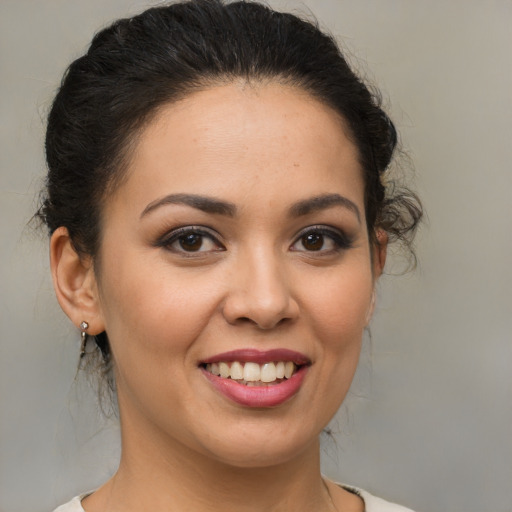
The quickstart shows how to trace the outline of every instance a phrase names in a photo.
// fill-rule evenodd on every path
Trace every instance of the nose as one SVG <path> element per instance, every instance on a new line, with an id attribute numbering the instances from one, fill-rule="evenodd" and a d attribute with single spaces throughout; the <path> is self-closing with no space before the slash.
<path id="1" fill-rule="evenodd" d="M 263 251 L 259 250 L 239 259 L 231 270 L 228 286 L 228 291 L 223 304 L 223 314 L 227 322 L 233 325 L 252 324 L 263 330 L 272 329 L 284 323 L 292 321 L 298 317 L 299 311 L 299 306 L 292 292 L 285 264 L 270 251 Z"/>

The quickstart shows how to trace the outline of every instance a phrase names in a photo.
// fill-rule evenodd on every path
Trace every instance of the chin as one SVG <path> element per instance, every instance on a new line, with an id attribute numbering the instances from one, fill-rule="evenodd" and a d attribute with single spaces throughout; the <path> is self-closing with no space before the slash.
<path id="1" fill-rule="evenodd" d="M 239 425 L 235 431 L 228 431 L 216 438 L 209 438 L 207 445 L 202 445 L 209 456 L 227 465 L 240 468 L 261 468 L 279 465 L 290 462 L 299 457 L 310 448 L 317 449 L 320 430 L 305 430 L 298 425 L 287 428 L 282 424 L 275 423 L 272 428 L 264 428 L 255 421 L 251 426 L 244 422 L 243 426 Z"/>

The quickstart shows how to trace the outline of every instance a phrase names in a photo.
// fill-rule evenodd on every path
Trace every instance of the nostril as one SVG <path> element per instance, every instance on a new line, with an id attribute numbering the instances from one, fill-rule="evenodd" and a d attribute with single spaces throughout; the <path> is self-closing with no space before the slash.
<path id="1" fill-rule="evenodd" d="M 251 324 L 258 325 L 257 322 L 256 322 L 250 318 L 245 316 L 241 316 L 236 318 L 235 318 L 233 322 L 230 322 L 234 324 L 232 325 L 239 324 L 237 325 L 244 324 Z"/>
<path id="2" fill-rule="evenodd" d="M 250 324 L 255 326 L 260 329 L 265 330 L 272 329 L 281 325 L 290 320 L 287 318 L 282 318 L 275 322 L 271 319 L 267 321 L 263 319 L 259 321 L 246 316 L 241 316 L 235 319 L 234 324 Z"/>
<path id="3" fill-rule="evenodd" d="M 271 320 L 267 321 L 264 320 L 258 321 L 249 317 L 244 316 L 237 319 L 236 323 L 243 324 L 250 324 L 255 326 L 260 329 L 265 330 L 271 329 L 276 327 L 282 324 L 282 322 L 288 319 L 284 318 L 275 323 Z"/>
<path id="4" fill-rule="evenodd" d="M 299 311 L 297 303 L 290 295 L 288 290 L 283 288 L 276 289 L 270 285 L 267 286 L 249 287 L 238 288 L 230 291 L 222 305 L 222 313 L 229 324 L 234 325 L 245 326 L 253 325 L 263 330 L 273 329 L 278 326 L 286 325 L 291 321 L 297 317 Z"/>

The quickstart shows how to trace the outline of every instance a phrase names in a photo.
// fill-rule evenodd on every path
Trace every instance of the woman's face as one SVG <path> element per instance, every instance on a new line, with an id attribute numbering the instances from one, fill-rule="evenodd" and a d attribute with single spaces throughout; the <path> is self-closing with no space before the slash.
<path id="1" fill-rule="evenodd" d="M 237 466 L 262 466 L 288 460 L 315 443 L 318 435 L 334 414 L 347 393 L 358 359 L 363 331 L 371 315 L 374 281 L 380 270 L 372 261 L 364 210 L 364 185 L 356 151 L 338 115 L 300 90 L 278 85 L 225 85 L 192 94 L 183 101 L 163 108 L 141 135 L 125 181 L 105 206 L 98 286 L 101 314 L 114 354 L 123 436 L 135 442 L 174 445 Z"/>

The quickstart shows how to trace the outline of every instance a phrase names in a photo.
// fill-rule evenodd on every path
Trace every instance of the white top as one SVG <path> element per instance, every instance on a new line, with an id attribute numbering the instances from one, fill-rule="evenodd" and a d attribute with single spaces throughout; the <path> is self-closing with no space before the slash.
<path id="1" fill-rule="evenodd" d="M 413 512 L 412 510 L 386 501 L 380 498 L 376 497 L 365 491 L 351 486 L 341 485 L 345 489 L 356 494 L 362 498 L 365 504 L 365 512 Z M 55 509 L 54 512 L 85 512 L 80 501 L 91 493 L 86 493 L 72 499 L 71 501 Z"/>

